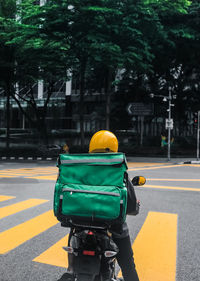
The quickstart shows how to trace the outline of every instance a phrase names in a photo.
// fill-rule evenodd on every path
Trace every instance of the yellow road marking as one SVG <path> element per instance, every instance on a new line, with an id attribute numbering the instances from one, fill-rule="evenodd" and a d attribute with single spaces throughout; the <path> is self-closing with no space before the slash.
<path id="1" fill-rule="evenodd" d="M 4 201 L 15 198 L 17 197 L 9 196 L 0 195 L 0 202 Z"/>
<path id="2" fill-rule="evenodd" d="M 18 169 L 20 168 L 13 169 L 15 168 L 11 169 L 3 169 L 0 171 L 6 171 L 13 172 L 11 171 L 26 173 L 30 173 L 35 171 L 50 172 L 51 170 L 55 171 L 59 168 L 55 167 L 32 167 L 34 168 L 30 168 Z"/>
<path id="3" fill-rule="evenodd" d="M 0 177 L 6 178 L 10 178 L 18 176 L 19 177 L 25 177 L 25 178 L 29 176 L 32 178 L 35 178 L 35 176 L 45 176 L 50 175 L 48 176 L 53 176 L 53 177 L 57 175 L 58 168 L 56 167 L 50 167 L 42 168 L 37 167 L 33 168 L 15 169 L 0 170 Z M 54 181 L 54 178 L 53 179 Z"/>
<path id="4" fill-rule="evenodd" d="M 0 172 L 1 175 L 17 175 L 21 176 L 34 175 L 39 175 L 39 174 L 43 175 L 43 174 L 47 175 L 50 174 L 48 175 L 56 174 L 56 172 L 52 173 L 54 172 L 47 172 L 43 171 L 45 172 L 39 171 L 25 172 L 26 173 L 22 172 L 18 172 L 14 171 L 15 172 L 11 171 L 3 171 L 5 172 Z"/>
<path id="5" fill-rule="evenodd" d="M 28 240 L 41 233 L 45 231 L 49 228 L 57 224 L 58 222 L 56 218 L 54 217 L 53 212 L 51 209 L 50 211 L 49 211 L 30 220 L 25 222 L 5 231 L 0 233 L 0 254 L 4 254 L 22 244 Z"/>
<path id="6" fill-rule="evenodd" d="M 140 281 L 175 281 L 176 277 L 176 259 L 177 237 L 177 214 L 160 213 L 154 212 L 149 212 L 147 218 L 138 235 L 133 245 L 133 249 L 135 262 Z M 121 271 L 119 275 L 121 277 Z"/>
<path id="7" fill-rule="evenodd" d="M 156 178 L 147 178 L 148 181 L 175 181 L 179 182 L 179 181 L 194 182 L 199 182 L 200 180 L 200 179 L 182 179 L 184 178 L 180 179 L 170 179 Z"/>
<path id="8" fill-rule="evenodd" d="M 164 189 L 174 190 L 178 190 L 182 191 L 180 190 L 187 191 L 195 191 L 200 192 L 200 188 L 196 188 L 180 187 L 165 186 L 155 185 L 150 185 L 146 184 L 141 188 L 149 188 Z"/>
<path id="9" fill-rule="evenodd" d="M 11 174 L 4 172 L 6 173 L 0 173 L 1 176 L 6 176 L 4 177 L 10 176 L 8 177 L 12 176 L 10 177 L 21 176 L 25 176 L 23 174 L 15 173 L 9 173 Z"/>
<path id="10" fill-rule="evenodd" d="M 30 199 L 20 202 L 7 206 L 0 208 L 0 219 L 1 219 L 8 216 L 24 210 L 38 205 L 49 201 L 50 200 L 33 199 Z"/>
<path id="11" fill-rule="evenodd" d="M 158 213 L 154 212 L 149 212 L 148 216 L 133 245 L 133 249 L 134 253 L 135 261 L 140 281 L 175 281 L 176 269 L 176 256 L 177 234 L 177 214 Z M 67 241 L 68 235 L 60 240 L 55 244 L 33 260 L 33 261 L 37 262 L 66 268 L 68 265 L 68 260 L 67 253 L 61 248 L 67 245 Z M 118 276 L 119 278 L 121 275 L 121 271 Z"/>
<path id="12" fill-rule="evenodd" d="M 36 179 L 45 180 L 56 180 L 57 179 L 57 175 L 53 175 L 55 176 L 30 176 L 25 178 L 29 178 Z"/>
<path id="13" fill-rule="evenodd" d="M 180 164 L 182 165 L 177 164 L 179 165 L 168 165 L 162 166 L 152 167 L 148 167 L 144 168 L 146 167 L 142 168 L 143 167 L 139 168 L 127 169 L 130 171 L 145 170 L 161 169 L 176 167 L 182 167 L 187 165 L 183 164 Z"/>
<path id="14" fill-rule="evenodd" d="M 5 175 L 7 174 L 3 175 L 0 174 L 0 178 L 14 178 L 16 176 L 10 175 Z"/>
<path id="15" fill-rule="evenodd" d="M 137 162 L 128 162 L 128 166 L 129 168 L 136 167 L 140 167 L 151 166 L 155 166 L 168 165 L 165 163 L 151 163 Z"/>
<path id="16" fill-rule="evenodd" d="M 18 176 L 35 179 L 46 180 L 56 180 L 57 178 L 57 174 L 58 168 L 56 167 L 48 167 L 44 168 L 37 167 L 33 168 L 13 169 L 4 170 L 0 170 L 0 178 L 10 178 Z M 189 164 L 175 164 L 171 165 L 164 163 L 148 163 L 128 162 L 129 170 L 130 171 L 150 170 L 159 169 L 169 168 L 180 167 L 190 166 L 195 167 L 200 167 L 200 165 L 194 164 L 195 165 Z"/>
<path id="17" fill-rule="evenodd" d="M 0 172 L 0 175 L 5 175 L 16 176 L 20 176 L 35 175 L 40 175 L 38 174 L 44 175 L 42 174 L 48 175 L 46 174 L 52 175 L 52 171 L 51 173 L 49 172 L 38 172 L 40 171 L 36 172 L 32 172 L 24 173 L 20 172 L 20 173 L 18 172 L 17 174 L 16 170 L 13 174 L 13 172 Z"/>
<path id="18" fill-rule="evenodd" d="M 68 244 L 68 235 L 64 237 L 55 244 L 40 255 L 33 260 L 33 261 L 46 264 L 62 267 L 67 268 L 68 266 L 68 257 L 67 252 L 61 247 L 69 245 Z"/>

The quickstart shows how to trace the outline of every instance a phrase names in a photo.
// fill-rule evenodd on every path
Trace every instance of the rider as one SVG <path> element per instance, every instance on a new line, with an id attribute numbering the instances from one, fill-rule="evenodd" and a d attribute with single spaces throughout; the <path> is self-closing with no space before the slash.
<path id="1" fill-rule="evenodd" d="M 138 275 L 136 271 L 131 244 L 128 227 L 126 222 L 124 222 L 121 228 L 120 226 L 121 231 L 117 230 L 120 228 L 111 229 L 113 239 L 119 249 L 119 253 L 117 255 L 117 260 L 122 272 L 123 278 L 124 276 L 124 281 L 139 281 Z M 89 146 L 89 153 L 95 153 L 118 152 L 118 141 L 116 136 L 112 132 L 104 130 L 101 130 L 94 134 L 91 139 Z M 131 214 L 136 215 L 139 211 L 139 201 L 137 201 L 133 186 L 129 178 L 128 183 L 128 197 L 127 210 L 127 214 Z"/>

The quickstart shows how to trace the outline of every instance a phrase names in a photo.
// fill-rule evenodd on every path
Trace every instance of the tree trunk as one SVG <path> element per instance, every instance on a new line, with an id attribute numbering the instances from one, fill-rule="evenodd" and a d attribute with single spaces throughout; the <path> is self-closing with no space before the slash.
<path id="1" fill-rule="evenodd" d="M 40 135 L 41 137 L 42 142 L 44 145 L 48 145 L 49 143 L 48 139 L 48 135 L 47 131 L 46 124 L 45 120 L 40 119 L 40 125 L 37 127 Z"/>

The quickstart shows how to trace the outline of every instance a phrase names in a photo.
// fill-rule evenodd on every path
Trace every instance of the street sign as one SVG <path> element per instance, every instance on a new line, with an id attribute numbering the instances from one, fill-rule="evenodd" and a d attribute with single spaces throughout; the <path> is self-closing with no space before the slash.
<path id="1" fill-rule="evenodd" d="M 170 128 L 172 131 L 173 127 L 173 119 L 168 120 L 170 119 L 166 119 L 165 122 L 165 128 L 168 129 Z"/>
<path id="2" fill-rule="evenodd" d="M 136 103 L 129 103 L 127 107 L 127 112 L 128 110 L 129 115 L 135 115 L 142 116 L 153 115 L 154 113 L 154 108 L 153 104 Z"/>

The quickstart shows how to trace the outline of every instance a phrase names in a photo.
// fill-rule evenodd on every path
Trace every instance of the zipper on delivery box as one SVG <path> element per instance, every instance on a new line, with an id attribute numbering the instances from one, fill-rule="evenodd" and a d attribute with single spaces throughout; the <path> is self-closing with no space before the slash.
<path id="1" fill-rule="evenodd" d="M 71 194 L 74 193 L 82 193 L 95 194 L 108 195 L 117 197 L 121 197 L 120 196 L 118 193 L 110 192 L 93 191 L 87 190 L 76 190 L 72 188 L 64 188 L 63 187 L 62 192 L 70 192 Z"/>

